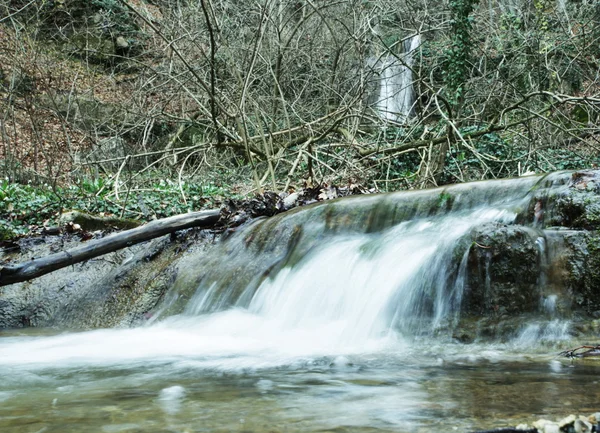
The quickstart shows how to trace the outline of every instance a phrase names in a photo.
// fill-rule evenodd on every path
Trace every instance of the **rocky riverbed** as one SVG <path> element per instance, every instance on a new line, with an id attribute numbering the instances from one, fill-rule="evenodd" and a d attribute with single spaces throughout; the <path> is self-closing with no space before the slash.
<path id="1" fill-rule="evenodd" d="M 534 429 L 539 433 L 594 433 L 600 431 L 600 412 L 597 412 L 588 416 L 584 415 L 576 415 L 572 414 L 566 417 L 556 421 L 553 421 L 545 419 L 540 419 L 534 422 L 530 425 L 526 424 L 521 424 L 516 427 L 516 430 L 529 431 Z"/>

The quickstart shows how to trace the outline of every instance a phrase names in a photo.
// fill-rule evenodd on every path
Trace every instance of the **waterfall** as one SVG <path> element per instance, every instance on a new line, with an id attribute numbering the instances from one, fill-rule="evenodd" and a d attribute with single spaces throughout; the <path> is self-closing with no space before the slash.
<path id="1" fill-rule="evenodd" d="M 403 53 L 399 58 L 389 55 L 379 61 L 377 67 L 380 76 L 379 80 L 379 94 L 376 106 L 381 116 L 385 119 L 395 121 L 405 121 L 410 118 L 414 110 L 415 94 L 413 83 L 413 74 L 412 69 L 416 52 L 421 44 L 421 38 L 419 34 L 406 39 L 403 43 Z"/>
<path id="2" fill-rule="evenodd" d="M 318 205 L 260 222 L 233 236 L 226 242 L 228 263 L 224 264 L 221 256 L 209 260 L 201 266 L 219 269 L 205 276 L 194 296 L 185 306 L 182 316 L 195 317 L 232 308 L 239 308 L 261 318 L 280 331 L 308 335 L 332 348 L 352 347 L 356 343 L 363 345 L 389 335 L 410 336 L 450 330 L 460 310 L 465 287 L 469 242 L 462 242 L 474 227 L 491 222 L 510 224 L 529 199 L 520 188 L 531 188 L 536 181 L 534 177 L 500 182 L 464 187 L 459 185 L 439 190 L 354 198 Z"/>
<path id="3" fill-rule="evenodd" d="M 532 195 L 563 181 L 565 176 L 546 176 L 457 185 L 430 190 L 352 197 L 301 208 L 259 221 L 237 231 L 188 269 L 181 269 L 180 280 L 198 282 L 192 287 L 174 286 L 149 326 L 119 330 L 104 330 L 27 340 L 5 338 L 0 347 L 0 365 L 59 364 L 109 364 L 148 360 L 160 361 L 191 358 L 202 368 L 259 368 L 293 363 L 295 359 L 370 353 L 402 347 L 423 336 L 450 339 L 459 318 L 467 285 L 467 266 L 472 245 L 470 234 L 475 228 L 487 224 L 510 225 L 533 201 Z M 562 322 L 557 321 L 545 331 L 536 324 L 523 332 L 519 340 L 525 342 L 543 331 L 545 340 L 568 335 Z M 539 308 L 553 309 L 556 299 L 548 298 Z"/>
<path id="4" fill-rule="evenodd" d="M 598 370 L 592 363 L 557 359 L 553 354 L 588 342 L 572 335 L 578 324 L 563 320 L 582 310 L 569 310 L 569 304 L 577 295 L 572 286 L 561 284 L 568 249 L 583 233 L 551 225 L 561 213 L 549 200 L 564 198 L 579 185 L 598 189 L 600 177 L 578 172 L 456 185 L 431 190 L 357 196 L 317 203 L 237 227 L 206 251 L 189 252 L 177 268 L 172 287 L 145 325 L 79 332 L 36 329 L 3 330 L 0 336 L 0 431 L 5 432 L 40 431 L 276 431 L 314 433 L 329 431 L 429 431 L 433 430 L 488 431 L 515 417 L 515 407 L 522 413 L 542 413 L 557 419 L 564 414 L 564 395 L 574 407 L 596 408 Z M 493 397 L 493 418 L 481 404 Z M 596 321 L 588 321 L 593 342 L 598 333 Z M 596 285 L 588 296 L 596 298 Z M 591 250 L 581 249 L 583 259 Z"/>
<path id="5" fill-rule="evenodd" d="M 448 266 L 456 241 L 469 230 L 474 222 L 494 220 L 510 221 L 514 215 L 498 209 L 469 212 L 449 218 L 430 218 L 402 223 L 397 226 L 372 235 L 345 235 L 319 246 L 292 268 L 285 267 L 271 279 L 267 279 L 259 286 L 248 307 L 249 311 L 273 321 L 281 329 L 301 329 L 308 326 L 317 330 L 320 336 L 330 338 L 330 344 L 343 347 L 354 342 L 366 342 L 387 334 L 394 328 L 408 334 L 431 329 L 448 317 L 453 305 L 459 304 L 462 287 L 455 293 L 448 293 L 445 286 L 451 271 Z"/>

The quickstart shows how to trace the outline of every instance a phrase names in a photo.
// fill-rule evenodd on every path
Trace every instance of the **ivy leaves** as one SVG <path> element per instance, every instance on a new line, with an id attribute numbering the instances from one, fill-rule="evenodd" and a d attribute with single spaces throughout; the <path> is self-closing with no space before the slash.
<path id="1" fill-rule="evenodd" d="M 468 77 L 468 64 L 470 59 L 471 43 L 472 19 L 471 14 L 479 0 L 450 0 L 449 5 L 452 16 L 451 26 L 452 32 L 452 43 L 450 49 L 446 50 L 447 64 L 447 68 L 444 73 L 444 77 L 448 92 L 448 100 L 455 105 L 461 100 L 464 92 L 464 86 Z"/>

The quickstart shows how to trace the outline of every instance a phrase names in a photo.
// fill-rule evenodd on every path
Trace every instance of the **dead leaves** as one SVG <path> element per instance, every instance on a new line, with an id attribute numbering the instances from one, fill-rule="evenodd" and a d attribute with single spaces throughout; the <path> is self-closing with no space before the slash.
<path id="1" fill-rule="evenodd" d="M 239 226 L 251 219 L 262 217 L 269 217 L 287 211 L 296 207 L 308 205 L 319 202 L 332 200 L 343 197 L 352 195 L 369 194 L 377 192 L 374 188 L 369 189 L 361 185 L 353 184 L 342 187 L 326 184 L 314 187 L 307 187 L 286 193 L 265 192 L 265 193 L 248 200 L 228 200 L 225 202 L 221 212 L 221 224 L 223 229 L 235 227 Z"/>

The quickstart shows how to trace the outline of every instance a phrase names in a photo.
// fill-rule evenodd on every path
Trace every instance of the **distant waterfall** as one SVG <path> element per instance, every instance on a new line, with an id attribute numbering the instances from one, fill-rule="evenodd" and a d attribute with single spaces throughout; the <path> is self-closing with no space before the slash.
<path id="1" fill-rule="evenodd" d="M 381 59 L 377 62 L 376 67 L 379 71 L 378 88 L 378 98 L 376 104 L 377 109 L 381 116 L 385 119 L 396 121 L 405 121 L 411 116 L 414 110 L 415 94 L 413 83 L 413 78 L 412 67 L 414 63 L 415 52 L 419 47 L 421 43 L 421 39 L 420 35 L 416 35 L 405 40 L 403 44 L 404 49 L 400 59 L 390 55 Z"/>

